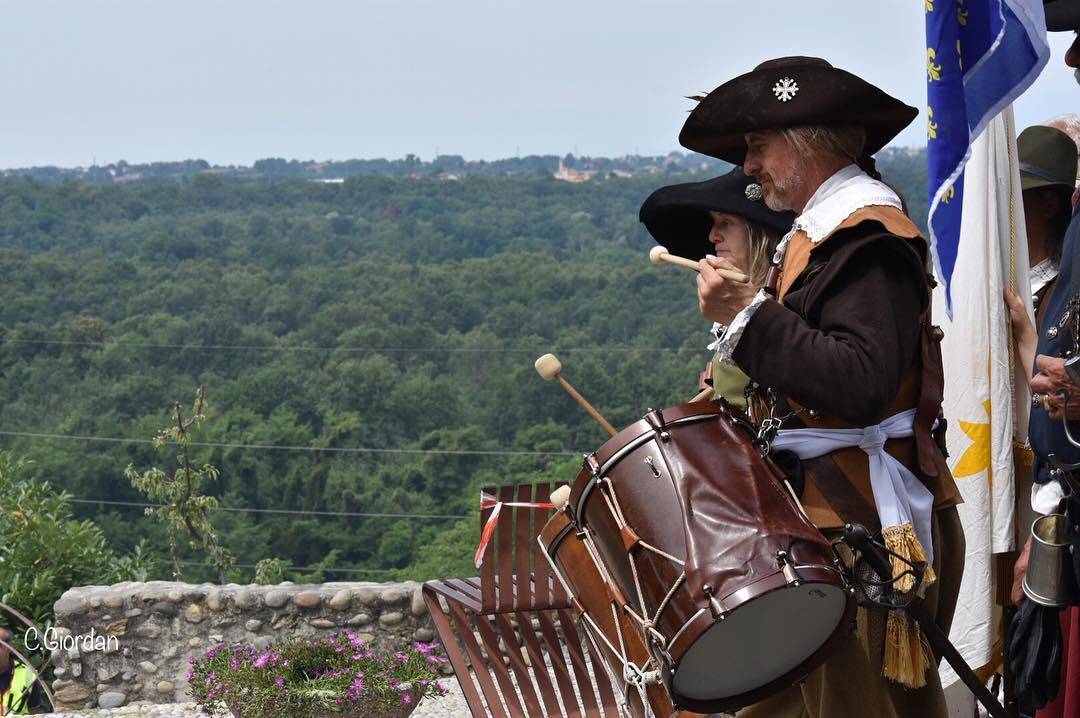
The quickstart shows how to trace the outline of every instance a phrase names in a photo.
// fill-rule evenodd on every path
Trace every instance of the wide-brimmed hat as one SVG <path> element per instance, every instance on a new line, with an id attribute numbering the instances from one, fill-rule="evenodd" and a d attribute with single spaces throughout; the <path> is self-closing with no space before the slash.
<path id="1" fill-rule="evenodd" d="M 1075 189 L 1077 170 L 1077 145 L 1067 134 L 1055 128 L 1047 126 L 1033 126 L 1025 129 L 1017 139 L 1019 165 L 1022 190 L 1058 185 L 1063 186 L 1071 190 Z"/>
<path id="2" fill-rule="evenodd" d="M 712 246 L 707 239 L 713 222 L 709 211 L 729 213 L 766 226 L 782 234 L 789 230 L 796 216 L 794 212 L 774 212 L 764 205 L 761 186 L 744 173 L 740 166 L 725 175 L 705 181 L 665 186 L 652 193 L 641 206 L 639 218 L 655 240 L 673 254 L 697 260 L 712 252 Z"/>
<path id="3" fill-rule="evenodd" d="M 707 94 L 691 112 L 680 133 L 679 142 L 688 149 L 741 165 L 746 155 L 745 133 L 756 130 L 811 125 L 860 125 L 866 130 L 865 156 L 870 156 L 886 145 L 918 115 L 918 111 L 855 75 L 833 66 L 823 59 L 811 57 L 784 57 L 761 63 L 752 71 L 727 82 Z"/>
<path id="4" fill-rule="evenodd" d="M 1080 30 L 1080 0 L 1044 0 L 1044 7 L 1048 32 Z"/>

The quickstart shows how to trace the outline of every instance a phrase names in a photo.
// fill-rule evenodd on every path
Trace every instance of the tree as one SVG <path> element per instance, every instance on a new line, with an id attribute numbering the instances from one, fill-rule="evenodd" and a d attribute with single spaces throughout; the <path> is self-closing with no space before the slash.
<path id="1" fill-rule="evenodd" d="M 165 523 L 168 529 L 174 577 L 180 581 L 183 577 L 180 560 L 180 541 L 186 537 L 190 548 L 205 551 L 208 560 L 217 571 L 220 584 L 227 583 L 227 573 L 236 562 L 233 554 L 219 544 L 216 530 L 209 518 L 209 512 L 217 508 L 217 499 L 200 493 L 203 482 L 217 480 L 219 469 L 209 464 L 194 469 L 189 455 L 190 433 L 206 419 L 203 413 L 206 407 L 204 388 L 200 388 L 197 392 L 191 418 L 185 419 L 179 402 L 174 405 L 175 424 L 159 431 L 153 439 L 154 447 L 161 447 L 167 443 L 179 445 L 178 466 L 171 478 L 161 468 L 152 468 L 140 473 L 130 463 L 124 473 L 133 486 L 153 501 L 164 502 L 161 506 L 145 509 L 146 514 L 158 517 Z"/>

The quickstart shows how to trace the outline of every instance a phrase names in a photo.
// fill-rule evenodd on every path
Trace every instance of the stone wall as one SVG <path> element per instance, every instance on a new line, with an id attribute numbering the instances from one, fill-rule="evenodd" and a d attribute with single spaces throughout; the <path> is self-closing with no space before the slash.
<path id="1" fill-rule="evenodd" d="M 157 581 L 74 588 L 66 592 L 55 605 L 57 636 L 62 637 L 66 647 L 53 651 L 56 679 L 52 686 L 59 703 L 56 710 L 120 706 L 135 703 L 165 703 L 189 699 L 186 678 L 189 657 L 200 655 L 214 644 L 241 642 L 261 647 L 289 636 L 327 636 L 349 627 L 370 642 L 386 647 L 399 646 L 413 640 L 432 641 L 435 634 L 417 583 L 331 583 L 315 585 L 280 584 L 275 586 L 192 584 Z M 80 645 L 69 645 L 78 638 Z"/>

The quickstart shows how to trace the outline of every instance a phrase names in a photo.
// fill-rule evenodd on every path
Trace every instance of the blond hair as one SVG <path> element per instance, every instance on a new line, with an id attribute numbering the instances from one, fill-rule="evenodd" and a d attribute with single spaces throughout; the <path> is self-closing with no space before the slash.
<path id="1" fill-rule="evenodd" d="M 803 126 L 781 128 L 780 131 L 797 153 L 804 156 L 820 154 L 830 154 L 858 162 L 864 154 L 866 143 L 866 130 L 862 125 L 833 125 Z"/>
<path id="2" fill-rule="evenodd" d="M 775 250 L 781 236 L 778 231 L 766 225 L 744 218 L 748 239 L 748 266 L 743 269 L 751 278 L 752 285 L 756 287 L 762 287 L 765 283 Z"/>

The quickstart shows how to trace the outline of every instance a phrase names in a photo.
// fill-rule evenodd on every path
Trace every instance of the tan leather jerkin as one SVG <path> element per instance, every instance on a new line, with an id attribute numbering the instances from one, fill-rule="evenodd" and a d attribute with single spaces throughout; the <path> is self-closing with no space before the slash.
<path id="1" fill-rule="evenodd" d="M 940 390 L 932 386 L 935 381 L 940 384 L 942 373 L 939 348 L 924 315 L 920 350 L 902 379 L 901 386 L 884 418 L 912 408 L 919 408 L 923 436 L 888 440 L 885 445 L 885 450 L 910 469 L 933 493 L 935 510 L 963 503 L 962 499 L 941 452 L 929 438 L 929 428 L 940 407 Z M 870 508 L 874 506 L 867 453 L 852 446 L 818 458 L 802 461 L 807 481 L 801 501 L 811 522 L 821 530 L 839 529 L 848 521 L 866 521 L 846 508 L 861 497 Z M 781 302 L 809 264 L 813 253 L 838 232 L 865 222 L 878 222 L 887 233 L 912 242 L 925 259 L 926 246 L 919 230 L 903 212 L 891 206 L 873 205 L 856 210 L 829 235 L 815 243 L 801 229 L 793 235 L 786 248 L 776 297 Z M 834 473 L 837 468 L 857 495 L 833 498 L 823 487 L 836 485 L 825 480 L 825 472 Z M 812 418 L 804 411 L 798 418 L 805 426 L 819 428 L 860 428 L 836 418 L 820 416 Z M 793 410 L 804 408 L 789 397 L 784 398 Z"/>

